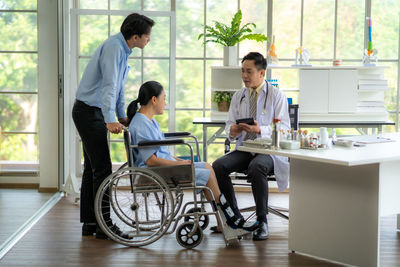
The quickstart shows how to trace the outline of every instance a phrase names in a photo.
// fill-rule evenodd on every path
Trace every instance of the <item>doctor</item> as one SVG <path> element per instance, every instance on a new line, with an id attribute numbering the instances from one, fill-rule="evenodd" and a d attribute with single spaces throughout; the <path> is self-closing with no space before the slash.
<path id="1" fill-rule="evenodd" d="M 230 141 L 237 140 L 236 146 L 242 145 L 243 141 L 248 139 L 263 138 L 270 138 L 272 131 L 271 125 L 275 117 L 281 120 L 281 128 L 285 130 L 290 129 L 290 120 L 288 112 L 288 104 L 287 99 L 284 93 L 264 80 L 266 69 L 266 59 L 259 53 L 255 52 L 251 52 L 244 57 L 242 61 L 242 77 L 245 87 L 234 94 L 231 102 L 225 129 Z M 221 192 L 223 193 L 236 214 L 240 215 L 231 180 L 229 176 L 230 172 L 237 172 L 248 171 L 248 177 L 251 182 L 253 195 L 256 205 L 256 212 L 257 220 L 259 224 L 257 229 L 253 233 L 253 240 L 264 240 L 268 238 L 269 234 L 267 221 L 268 205 L 268 189 L 267 174 L 274 172 L 280 192 L 287 187 L 289 174 L 289 164 L 287 158 L 278 156 L 252 153 L 235 150 L 217 159 L 213 164 L 213 168 L 215 172 Z M 236 119 L 254 117 L 254 124 L 250 125 L 242 123 L 236 124 Z"/>

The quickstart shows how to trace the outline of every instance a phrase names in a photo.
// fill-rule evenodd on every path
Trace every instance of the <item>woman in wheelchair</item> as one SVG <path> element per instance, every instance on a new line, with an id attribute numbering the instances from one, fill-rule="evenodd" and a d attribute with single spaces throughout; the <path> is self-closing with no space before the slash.
<path id="1" fill-rule="evenodd" d="M 152 117 L 162 114 L 166 104 L 165 100 L 166 96 L 163 88 L 161 84 L 155 81 L 148 81 L 140 87 L 138 98 L 130 103 L 127 109 L 128 122 L 132 140 L 131 141 L 132 144 L 137 144 L 142 141 L 165 140 L 164 134 L 161 131 L 158 122 Z M 194 162 L 196 186 L 207 186 L 212 192 L 216 199 L 217 203 L 225 215 L 227 224 L 234 229 L 241 228 L 250 231 L 254 230 L 257 226 L 257 222 L 247 222 L 242 218 L 235 215 L 226 200 L 223 194 L 220 192 L 214 171 L 211 165 L 205 162 Z M 160 147 L 152 147 L 140 149 L 134 149 L 133 152 L 135 160 L 135 166 L 142 167 L 166 166 L 191 164 L 191 160 L 183 160 L 173 156 L 171 154 L 167 147 L 162 146 Z M 213 196 L 205 189 L 204 193 L 207 200 L 211 201 Z M 219 221 L 218 230 L 221 230 Z M 138 104 L 140 104 L 140 108 L 138 111 Z"/>

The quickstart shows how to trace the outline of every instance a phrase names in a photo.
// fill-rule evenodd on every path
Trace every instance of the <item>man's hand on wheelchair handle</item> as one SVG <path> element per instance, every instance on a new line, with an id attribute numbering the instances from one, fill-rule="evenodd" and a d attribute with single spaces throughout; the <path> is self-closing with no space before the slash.
<path id="1" fill-rule="evenodd" d="M 122 132 L 122 127 L 123 125 L 118 122 L 114 122 L 110 123 L 107 123 L 106 126 L 109 131 L 114 134 L 118 134 Z"/>

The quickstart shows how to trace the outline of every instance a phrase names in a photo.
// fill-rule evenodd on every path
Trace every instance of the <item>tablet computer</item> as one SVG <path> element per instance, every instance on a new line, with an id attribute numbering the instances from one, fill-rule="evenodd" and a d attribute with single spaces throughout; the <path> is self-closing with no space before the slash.
<path id="1" fill-rule="evenodd" d="M 251 125 L 255 124 L 254 123 L 254 119 L 252 118 L 241 118 L 243 119 L 238 119 L 236 120 L 236 124 L 243 123 Z"/>

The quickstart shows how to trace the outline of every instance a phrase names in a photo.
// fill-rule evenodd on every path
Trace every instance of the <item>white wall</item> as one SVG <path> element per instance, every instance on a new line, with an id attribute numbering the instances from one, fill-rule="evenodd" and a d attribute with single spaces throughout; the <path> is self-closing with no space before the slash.
<path id="1" fill-rule="evenodd" d="M 39 152 L 40 174 L 40 189 L 51 188 L 58 188 L 58 140 L 59 136 L 58 129 L 58 39 L 57 16 L 57 1 L 51 0 L 38 0 L 38 74 L 39 95 L 38 99 L 39 103 Z"/>

